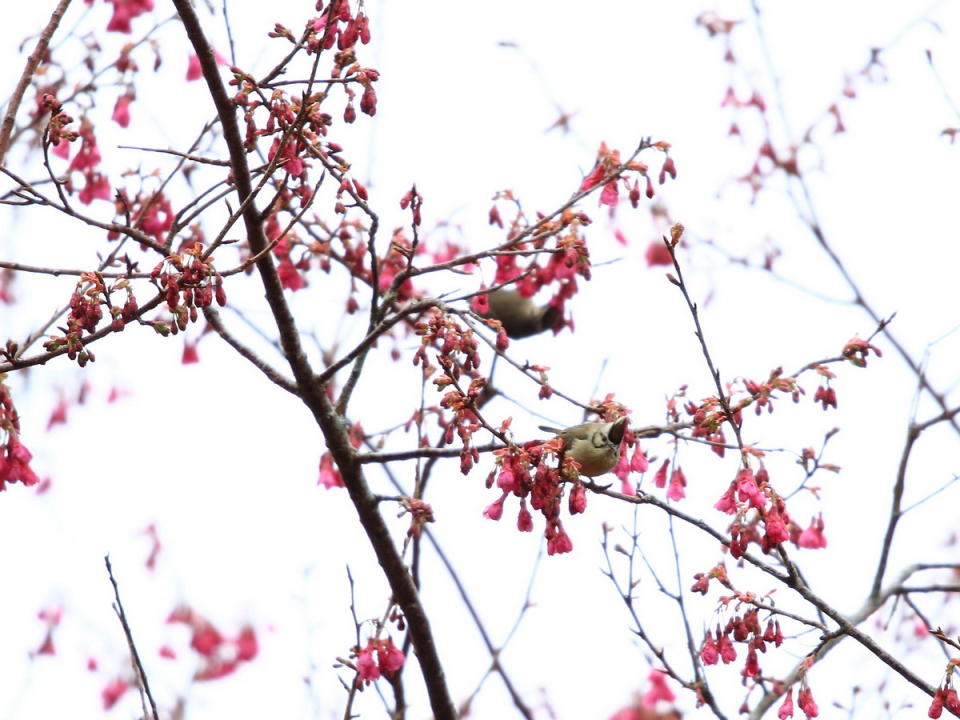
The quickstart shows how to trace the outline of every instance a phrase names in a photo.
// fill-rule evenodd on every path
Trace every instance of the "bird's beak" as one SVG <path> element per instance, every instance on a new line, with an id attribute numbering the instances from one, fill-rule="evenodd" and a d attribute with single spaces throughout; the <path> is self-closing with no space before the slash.
<path id="1" fill-rule="evenodd" d="M 616 422 L 611 428 L 608 435 L 609 440 L 618 448 L 621 443 L 625 433 L 627 418 L 623 417 Z"/>

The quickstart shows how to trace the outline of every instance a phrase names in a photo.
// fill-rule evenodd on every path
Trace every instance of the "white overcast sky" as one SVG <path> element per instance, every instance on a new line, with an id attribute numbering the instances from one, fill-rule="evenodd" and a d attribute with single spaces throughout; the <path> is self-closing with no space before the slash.
<path id="1" fill-rule="evenodd" d="M 43 432 L 59 391 L 75 393 L 82 377 L 63 359 L 10 379 L 38 471 L 54 481 L 46 496 L 15 485 L 0 497 L 0 677 L 0 717 L 96 716 L 100 689 L 125 664 L 125 652 L 101 558 L 109 551 L 156 696 L 164 706 L 186 691 L 188 717 L 339 717 L 344 697 L 331 663 L 353 644 L 346 566 L 354 573 L 360 618 L 382 614 L 386 590 L 345 494 L 315 487 L 322 439 L 304 410 L 211 336 L 200 343 L 201 364 L 181 367 L 182 339 L 161 340 L 136 327 L 98 346 L 89 405 L 71 410 L 70 424 Z M 850 296 L 782 193 L 771 191 L 755 204 L 730 179 L 748 170 L 752 152 L 726 133 L 730 117 L 719 106 L 732 76 L 742 96 L 752 83 L 774 102 L 748 2 L 370 2 L 365 4 L 375 40 L 360 60 L 380 70 L 379 111 L 342 135 L 357 176 L 367 182 L 385 232 L 408 221 L 397 202 L 414 181 L 425 198 L 424 223 L 480 249 L 502 239 L 485 221 L 494 192 L 512 187 L 529 212 L 554 210 L 577 188 L 601 141 L 628 153 L 644 135 L 671 142 L 680 177 L 660 191 L 672 219 L 735 253 L 749 253 L 770 240 L 783 250 L 782 273 L 806 288 L 843 300 Z M 796 137 L 836 99 L 845 79 L 864 67 L 871 47 L 886 47 L 887 83 L 858 83 L 858 98 L 841 106 L 848 133 L 836 136 L 819 124 L 822 155 L 803 155 L 823 226 L 879 313 L 898 313 L 894 329 L 918 358 L 932 341 L 929 374 L 945 391 L 957 384 L 956 300 L 958 152 L 939 132 L 960 123 L 925 59 L 929 48 L 954 97 L 960 96 L 957 3 L 864 2 L 761 3 L 768 51 L 781 80 L 790 131 Z M 619 246 L 593 199 L 582 208 L 597 220 L 588 233 L 593 260 L 606 261 L 572 304 L 578 331 L 514 344 L 517 358 L 550 365 L 553 384 L 581 400 L 614 391 L 639 426 L 662 421 L 664 398 L 686 383 L 694 399 L 712 391 L 682 300 L 660 271 L 646 269 L 642 250 L 661 230 L 643 208 L 617 216 L 630 247 Z M 635 647 L 621 603 L 600 568 L 600 523 L 627 524 L 633 515 L 603 498 L 590 498 L 587 514 L 567 524 L 576 550 L 540 562 L 529 611 L 502 660 L 529 705 L 549 703 L 560 719 L 607 718 L 642 687 L 650 666 L 645 649 Z M 800 555 L 811 580 L 844 611 L 858 606 L 870 573 L 917 381 L 883 340 L 884 358 L 865 371 L 841 368 L 838 412 L 783 408 L 749 438 L 764 446 L 814 446 L 833 425 L 843 426 L 826 458 L 845 469 L 822 493 L 830 553 Z M 721 255 L 699 245 L 685 260 L 718 366 L 726 379 L 764 376 L 781 363 L 788 371 L 839 351 L 848 338 L 875 329 L 862 312 L 723 263 Z M 433 476 L 434 528 L 498 643 L 514 623 L 537 557 L 539 532 L 518 537 L 509 508 L 499 526 L 479 517 L 494 495 L 481 486 L 491 461 L 464 479 L 453 462 Z M 183 84 L 188 52 L 178 24 L 162 29 L 160 80 L 145 81 L 128 132 L 110 124 L 111 90 L 97 113 L 102 148 L 116 165 L 170 168 L 168 160 L 111 149 L 111 144 L 184 147 L 212 112 L 201 83 Z M 457 702 L 470 693 L 490 661 L 444 570 L 427 549 L 424 597 Z M 229 679 L 192 687 L 186 636 L 162 621 L 178 602 L 188 603 L 228 633 L 251 621 L 261 637 L 261 657 Z M 16 215 L 2 209 L 1 254 L 28 262 L 88 267 L 95 263 L 100 237 L 41 210 Z M 275 21 L 297 29 L 314 2 L 277 0 L 271 3 L 229 2 L 239 64 L 256 74 L 273 65 L 280 44 L 265 37 Z M 405 420 L 419 398 L 413 369 L 389 364 L 384 347 L 353 406 L 369 431 Z M 30 278 L 17 287 L 23 304 L 0 308 L 0 340 L 21 336 L 69 296 L 70 279 Z M 0 27 L 0 87 L 9 95 L 23 64 L 16 45 L 45 22 L 53 2 L 19 5 Z M 541 414 L 566 425 L 581 420 L 573 407 L 535 401 L 535 388 L 510 380 L 504 365 L 497 379 L 525 403 L 490 405 L 495 418 L 512 414 L 518 434 L 535 433 Z M 909 500 L 921 498 L 957 473 L 956 438 L 942 432 L 918 453 Z M 718 465 L 698 451 L 682 449 L 691 512 L 712 505 L 728 481 L 736 460 Z M 340 308 L 323 300 L 342 293 L 317 277 L 293 302 L 304 327 L 329 340 Z M 929 558 L 951 530 L 916 514 L 906 519 L 894 564 Z M 693 18 L 707 9 L 745 21 L 733 48 L 750 74 L 734 73 Z M 674 588 L 668 534 L 656 513 L 639 512 L 642 548 Z M 886 675 L 869 661 L 844 669 L 845 685 L 833 689 L 827 670 L 810 676 L 822 709 L 856 681 L 873 688 Z M 720 559 L 716 550 L 682 534 L 684 587 Z M 38 609 L 63 605 L 56 658 L 27 659 L 44 635 Z M 661 629 L 676 623 L 675 611 L 646 578 L 639 606 Z M 475 717 L 509 717 L 501 682 L 492 677 L 474 707 Z M 154 521 L 164 545 L 155 574 L 143 570 L 149 544 L 139 531 Z M 413 666 L 406 676 L 415 718 L 429 715 Z M 710 622 L 715 595 L 692 603 L 695 635 Z M 943 668 L 933 653 L 914 667 L 934 684 Z M 572 133 L 547 132 L 559 109 L 573 113 Z M 370 690 L 355 708 L 369 718 L 383 710 Z M 820 507 L 807 498 L 797 501 L 796 520 L 803 523 Z M 230 301 L 254 309 L 260 293 L 236 290 Z M 788 456 L 778 464 L 786 488 L 799 477 Z M 103 28 L 110 8 L 96 0 L 90 25 Z M 460 276 L 435 289 L 475 288 L 479 280 Z M 112 714 L 131 718 L 139 706 L 131 694 Z M 221 20 L 208 22 L 221 53 L 227 50 Z M 764 671 L 783 673 L 793 660 L 765 659 Z M 181 652 L 178 664 L 157 657 L 165 642 Z M 114 384 L 130 394 L 109 407 L 104 399 Z M 72 28 L 85 6 L 77 0 L 62 28 Z M 780 148 L 787 137 L 782 118 L 771 114 Z M 650 442 L 650 455 L 670 456 L 667 442 Z M 156 19 L 173 12 L 166 0 L 157 0 Z M 146 16 L 134 22 L 134 38 L 152 24 Z M 101 662 L 97 674 L 84 669 L 88 655 Z M 408 482 L 412 464 L 395 469 Z M 704 509 L 716 528 L 726 520 Z M 837 671 L 841 654 L 823 662 Z"/>

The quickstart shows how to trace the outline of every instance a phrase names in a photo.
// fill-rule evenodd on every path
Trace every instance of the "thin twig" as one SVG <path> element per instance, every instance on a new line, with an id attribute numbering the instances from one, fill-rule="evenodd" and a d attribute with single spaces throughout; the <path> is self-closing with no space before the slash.
<path id="1" fill-rule="evenodd" d="M 115 598 L 113 608 L 121 623 L 131 655 L 132 663 L 140 685 L 150 704 L 154 720 L 159 720 L 156 704 L 150 689 L 148 680 L 141 661 L 140 656 L 136 648 L 132 633 L 121 601 L 117 582 L 113 574 L 109 555 L 105 555 L 104 559 L 110 581 L 113 587 Z"/>
<path id="2" fill-rule="evenodd" d="M 203 307 L 204 317 L 209 324 L 225 342 L 236 350 L 239 354 L 250 362 L 266 376 L 270 381 L 291 394 L 298 395 L 298 390 L 295 383 L 284 377 L 251 349 L 243 344 L 224 327 L 219 311 L 211 306 Z"/>

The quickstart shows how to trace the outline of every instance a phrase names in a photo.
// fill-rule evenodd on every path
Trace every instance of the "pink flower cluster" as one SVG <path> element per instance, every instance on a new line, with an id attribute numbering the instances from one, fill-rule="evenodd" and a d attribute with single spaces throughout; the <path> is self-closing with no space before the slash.
<path id="1" fill-rule="evenodd" d="M 699 654 L 704 665 L 715 665 L 720 659 L 725 665 L 735 661 L 738 656 L 733 642 L 747 644 L 747 657 L 741 674 L 746 678 L 758 679 L 760 675 L 757 652 L 766 653 L 767 643 L 772 643 L 778 648 L 784 640 L 778 621 L 770 618 L 762 631 L 757 608 L 752 608 L 741 615 L 734 615 L 721 630 L 719 623 L 713 634 L 707 632 Z"/>
<path id="2" fill-rule="evenodd" d="M 808 719 L 816 718 L 819 714 L 819 710 L 811 691 L 804 681 L 798 694 L 797 703 Z M 786 696 L 777 713 L 778 720 L 786 720 L 794 717 L 793 688 L 788 689 Z"/>
<path id="3" fill-rule="evenodd" d="M 638 161 L 632 161 L 623 168 L 619 151 L 610 149 L 605 143 L 601 143 L 594 168 L 583 180 L 580 187 L 580 192 L 585 192 L 603 184 L 599 200 L 599 205 L 608 205 L 613 211 L 619 203 L 619 185 L 621 181 L 627 189 L 630 202 L 635 209 L 638 205 L 640 196 L 639 178 L 635 178 L 631 187 L 629 180 L 621 172 L 631 171 L 644 178 L 646 186 L 645 192 L 647 199 L 652 199 L 655 193 L 653 184 L 648 172 L 648 165 Z M 659 142 L 652 145 L 666 156 L 658 178 L 660 186 L 665 184 L 667 174 L 674 180 L 677 176 L 675 162 L 668 155 L 670 147 L 669 143 Z"/>
<path id="4" fill-rule="evenodd" d="M 254 629 L 246 625 L 235 638 L 225 638 L 209 620 L 205 619 L 189 607 L 181 606 L 173 611 L 166 621 L 170 623 L 181 623 L 188 626 L 191 632 L 190 647 L 201 656 L 201 665 L 195 676 L 195 680 L 213 680 L 233 673 L 242 662 L 249 662 L 257 656 L 259 650 L 257 638 Z"/>
<path id="5" fill-rule="evenodd" d="M 523 533 L 534 529 L 530 509 L 540 512 L 546 521 L 545 532 L 548 555 L 570 552 L 573 548 L 572 541 L 564 529 L 560 518 L 565 485 L 570 485 L 566 508 L 571 515 L 583 513 L 587 505 L 587 496 L 575 460 L 564 455 L 563 440 L 557 436 L 546 442 L 531 441 L 519 446 L 512 445 L 494 452 L 498 466 L 487 478 L 486 484 L 489 489 L 495 482 L 502 495 L 482 512 L 490 520 L 501 520 L 505 502 L 511 496 L 519 498 L 520 505 L 517 520 L 517 529 Z M 608 399 L 605 403 L 612 418 L 622 415 L 627 410 Z M 635 467 L 646 467 L 646 458 L 635 453 L 636 463 L 628 460 L 624 471 L 628 473 Z M 632 494 L 632 489 L 624 479 L 625 488 Z M 622 450 L 621 463 L 627 454 Z"/>
<path id="6" fill-rule="evenodd" d="M 826 547 L 826 539 L 823 533 L 824 524 L 822 516 L 812 522 L 807 529 L 803 530 L 791 520 L 784 502 L 771 488 L 767 471 L 762 469 L 755 473 L 749 468 L 742 468 L 728 488 L 715 505 L 716 510 L 737 516 L 729 528 L 731 534 L 730 551 L 734 558 L 742 557 L 751 542 L 758 544 L 765 554 L 779 544 L 789 540 L 799 547 L 815 549 Z M 751 517 L 748 512 L 755 511 Z"/>
<path id="7" fill-rule="evenodd" d="M 356 664 L 357 676 L 355 681 L 357 688 L 381 678 L 381 674 L 391 677 L 403 666 L 405 659 L 403 652 L 395 646 L 390 638 L 384 640 L 371 638 L 365 647 L 356 651 Z"/>
<path id="8" fill-rule="evenodd" d="M 40 480 L 29 465 L 33 455 L 19 440 L 18 435 L 8 435 L 7 441 L 4 445 L 0 445 L 0 491 L 4 490 L 6 485 L 19 482 L 26 486 L 33 486 Z"/>
<path id="9" fill-rule="evenodd" d="M 935 692 L 933 700 L 928 710 L 928 718 L 937 718 L 941 717 L 944 706 L 954 715 L 960 716 L 960 699 L 957 692 L 952 686 L 945 686 L 938 688 Z"/>
<path id="10" fill-rule="evenodd" d="M 110 4 L 114 4 L 114 11 L 106 29 L 111 32 L 119 32 L 128 34 L 132 33 L 131 21 L 135 18 L 154 9 L 154 0 L 105 0 Z M 87 4 L 92 5 L 93 0 L 86 0 Z"/>
<path id="11" fill-rule="evenodd" d="M 102 160 L 93 131 L 93 126 L 84 118 L 78 135 L 82 140 L 81 147 L 77 154 L 72 160 L 68 168 L 70 172 L 77 171 L 81 172 L 85 180 L 85 186 L 79 191 L 78 198 L 84 204 L 90 204 L 93 200 L 98 199 L 111 201 L 113 192 L 108 178 L 96 169 Z"/>
<path id="12" fill-rule="evenodd" d="M 6 439 L 0 446 L 0 491 L 4 490 L 7 484 L 19 482 L 26 486 L 32 486 L 38 483 L 39 479 L 30 466 L 32 455 L 20 440 L 20 430 L 19 417 L 14 405 L 8 387 L 0 381 L 0 438 L 5 435 Z"/>

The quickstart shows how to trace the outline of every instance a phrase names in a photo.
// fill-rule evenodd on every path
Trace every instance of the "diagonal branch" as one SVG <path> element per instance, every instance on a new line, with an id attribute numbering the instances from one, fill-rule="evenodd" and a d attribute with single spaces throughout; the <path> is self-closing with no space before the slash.
<path id="1" fill-rule="evenodd" d="M 279 372 L 260 357 L 250 348 L 243 344 L 225 328 L 219 313 L 215 308 L 208 306 L 203 309 L 205 318 L 214 331 L 243 357 L 249 361 L 267 377 L 274 384 L 292 394 L 297 394 L 297 387 L 293 382 L 282 376 Z"/>
<path id="2" fill-rule="evenodd" d="M 16 88 L 10 100 L 0 128 L 0 165 L 4 164 L 6 154 L 9 148 L 14 127 L 15 119 L 24 95 L 31 80 L 47 50 L 49 42 L 60 23 L 69 5 L 71 0 L 60 0 L 45 28 L 40 34 L 36 47 L 29 57 L 25 68 L 19 80 Z"/>
<path id="3" fill-rule="evenodd" d="M 131 661 L 133 665 L 140 685 L 149 702 L 154 720 L 159 718 L 155 701 L 151 692 L 148 680 L 141 661 L 140 656 L 136 648 L 130 627 L 120 599 L 118 584 L 113 574 L 109 555 L 105 555 L 104 559 L 110 581 L 112 585 L 116 602 L 113 607 L 121 623 L 131 655 Z"/>
<path id="4" fill-rule="evenodd" d="M 255 263 L 264 287 L 266 300 L 276 323 L 281 346 L 294 376 L 298 393 L 320 427 L 366 533 L 398 604 L 404 612 L 422 672 L 434 717 L 438 720 L 454 720 L 456 716 L 427 616 L 414 583 L 393 542 L 388 528 L 378 509 L 377 500 L 370 490 L 347 434 L 347 424 L 344 417 L 336 412 L 326 394 L 325 387 L 315 380 L 314 373 L 302 347 L 294 318 L 285 298 L 276 268 L 269 253 L 263 253 Z M 200 61 L 201 68 L 220 120 L 240 203 L 245 203 L 253 190 L 235 109 L 221 80 L 213 52 L 190 0 L 173 0 L 188 37 Z M 261 216 L 254 202 L 248 202 L 243 217 L 249 245 L 254 254 L 260 254 L 268 245 Z"/>

